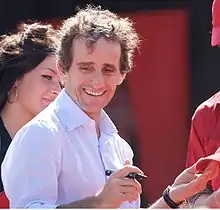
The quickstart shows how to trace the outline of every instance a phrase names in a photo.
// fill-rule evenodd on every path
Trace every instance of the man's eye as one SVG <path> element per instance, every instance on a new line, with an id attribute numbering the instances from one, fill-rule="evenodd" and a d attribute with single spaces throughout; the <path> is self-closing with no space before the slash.
<path id="1" fill-rule="evenodd" d="M 113 70 L 111 69 L 105 69 L 106 72 L 113 72 Z"/>
<path id="2" fill-rule="evenodd" d="M 85 71 L 89 71 L 91 69 L 88 67 L 81 67 L 80 69 Z"/>
<path id="3" fill-rule="evenodd" d="M 80 70 L 87 72 L 91 72 L 96 69 L 93 68 L 95 67 L 90 66 L 82 66 L 81 65 Z"/>

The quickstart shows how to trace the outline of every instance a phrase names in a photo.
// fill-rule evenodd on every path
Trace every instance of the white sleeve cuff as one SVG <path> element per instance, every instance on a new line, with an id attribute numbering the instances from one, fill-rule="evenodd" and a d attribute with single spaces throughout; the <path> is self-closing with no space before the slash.
<path id="1" fill-rule="evenodd" d="M 58 205 L 52 204 L 46 203 L 48 202 L 38 201 L 33 201 L 29 203 L 25 206 L 25 209 L 32 208 L 37 209 L 35 208 L 48 209 L 56 209 Z"/>

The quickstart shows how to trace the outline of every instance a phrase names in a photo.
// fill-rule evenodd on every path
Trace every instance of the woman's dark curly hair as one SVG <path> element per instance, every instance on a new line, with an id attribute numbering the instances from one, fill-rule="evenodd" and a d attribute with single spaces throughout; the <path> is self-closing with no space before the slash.
<path id="1" fill-rule="evenodd" d="M 57 49 L 58 43 L 58 34 L 56 30 L 49 24 L 35 23 L 30 24 L 23 24 L 18 27 L 18 31 L 14 34 L 4 35 L 0 37 L 0 113 L 8 100 L 8 94 L 17 80 L 22 78 L 23 75 L 29 72 L 40 64 L 47 56 L 55 54 Z"/>

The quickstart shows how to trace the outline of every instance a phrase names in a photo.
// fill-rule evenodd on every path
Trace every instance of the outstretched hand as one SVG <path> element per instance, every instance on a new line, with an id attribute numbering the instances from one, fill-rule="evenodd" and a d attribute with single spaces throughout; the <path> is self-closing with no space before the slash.
<path id="1" fill-rule="evenodd" d="M 192 166 L 184 170 L 175 180 L 171 188 L 170 192 L 170 196 L 172 200 L 178 203 L 202 191 L 206 186 L 209 180 L 210 180 L 216 177 L 219 173 L 219 163 L 215 161 L 212 161 L 207 168 L 202 174 L 198 174 L 196 168 L 196 163 Z"/>

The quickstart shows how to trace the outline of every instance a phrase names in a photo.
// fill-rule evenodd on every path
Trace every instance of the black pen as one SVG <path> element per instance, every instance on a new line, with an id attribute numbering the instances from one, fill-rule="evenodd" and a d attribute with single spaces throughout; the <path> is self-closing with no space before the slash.
<path id="1" fill-rule="evenodd" d="M 135 173 L 130 173 L 126 176 L 125 177 L 127 178 L 140 180 L 146 178 L 147 178 L 147 176 L 143 174 Z M 115 172 L 115 171 L 110 170 L 106 170 L 105 173 L 106 176 L 110 176 L 111 174 Z"/>

